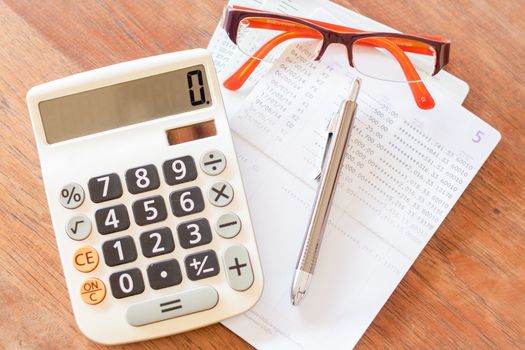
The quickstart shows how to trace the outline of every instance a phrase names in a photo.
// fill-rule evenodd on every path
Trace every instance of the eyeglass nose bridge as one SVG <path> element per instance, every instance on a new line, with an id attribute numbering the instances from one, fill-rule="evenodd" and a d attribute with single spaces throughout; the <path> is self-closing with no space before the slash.
<path id="1" fill-rule="evenodd" d="M 335 33 L 329 32 L 327 33 L 323 33 L 323 40 L 321 41 L 316 49 L 316 54 L 315 61 L 319 61 L 325 53 L 327 48 L 332 44 L 341 44 L 347 47 L 347 54 L 350 66 L 354 67 L 352 60 L 352 56 L 351 43 L 353 40 L 353 36 L 344 37 Z"/>

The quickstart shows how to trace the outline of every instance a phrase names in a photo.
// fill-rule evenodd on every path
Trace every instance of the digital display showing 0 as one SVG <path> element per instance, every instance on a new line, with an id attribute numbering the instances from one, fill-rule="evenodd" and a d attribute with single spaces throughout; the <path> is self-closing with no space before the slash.
<path id="1" fill-rule="evenodd" d="M 212 104 L 206 73 L 203 65 L 197 65 L 191 67 L 116 84 L 92 90 L 40 102 L 39 108 L 47 142 L 51 144 L 112 129 L 207 107 Z"/>

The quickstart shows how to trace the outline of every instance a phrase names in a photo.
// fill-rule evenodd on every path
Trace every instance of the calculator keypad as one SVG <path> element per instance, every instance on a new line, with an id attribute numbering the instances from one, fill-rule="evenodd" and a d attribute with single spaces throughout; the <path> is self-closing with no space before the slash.
<path id="1" fill-rule="evenodd" d="M 167 215 L 166 207 L 162 196 L 154 196 L 136 201 L 132 205 L 135 221 L 138 225 L 143 226 L 149 224 L 155 223 L 166 219 Z"/>
<path id="2" fill-rule="evenodd" d="M 126 208 L 124 204 L 120 204 L 115 206 L 103 208 L 96 211 L 95 214 L 95 218 L 97 226 L 98 231 L 103 235 L 125 230 L 130 227 L 130 223 L 128 213 Z"/>
<path id="3" fill-rule="evenodd" d="M 162 185 L 157 167 L 153 163 L 129 169 L 124 174 L 126 188 L 131 195 L 139 195 L 148 191 L 152 194 L 137 198 L 130 206 L 118 202 L 95 211 L 95 223 L 99 234 L 107 235 L 127 230 L 130 226 L 129 209 L 137 226 L 147 228 L 139 235 L 130 231 L 123 235 L 108 236 L 101 246 L 101 254 L 106 266 L 112 268 L 123 265 L 128 266 L 123 270 L 110 272 L 109 285 L 113 297 L 119 299 L 141 294 L 147 287 L 156 290 L 177 286 L 186 278 L 194 282 L 219 275 L 223 268 L 225 278 L 232 289 L 239 291 L 247 290 L 253 283 L 253 274 L 247 249 L 238 244 L 228 247 L 219 259 L 216 251 L 209 249 L 187 252 L 183 250 L 209 245 L 214 240 L 213 235 L 217 234 L 218 239 L 231 239 L 239 234 L 242 222 L 237 215 L 226 210 L 211 224 L 206 217 L 188 217 L 185 221 L 180 220 L 174 228 L 166 225 L 153 226 L 166 220 L 170 214 L 178 219 L 200 213 L 205 209 L 206 201 L 214 207 L 222 208 L 230 204 L 234 197 L 234 188 L 227 182 L 218 180 L 205 187 L 206 200 L 204 196 L 201 187 L 180 185 L 194 180 L 199 176 L 193 156 L 184 156 L 164 161 L 162 168 L 165 183 L 169 186 L 176 186 L 166 198 L 154 192 Z M 215 306 L 218 300 L 217 291 L 211 287 L 200 287 L 170 294 L 173 300 L 164 298 L 148 300 L 132 305 L 128 311 L 128 322 L 133 325 L 139 325 L 196 312 L 206 310 Z M 101 203 L 122 197 L 123 191 L 120 177 L 116 172 L 91 178 L 87 184 L 91 200 L 95 203 Z M 216 176 L 224 172 L 227 162 L 223 152 L 213 150 L 203 154 L 200 160 L 200 171 L 209 176 Z M 80 289 L 81 298 L 88 304 L 97 305 L 107 296 L 104 282 L 96 278 L 85 279 Z M 73 263 L 78 271 L 85 273 L 94 271 L 99 264 L 99 254 L 93 247 L 83 246 L 74 253 Z M 66 234 L 73 240 L 82 240 L 88 237 L 92 231 L 91 222 L 87 216 L 80 213 L 72 216 L 65 225 Z M 60 194 L 61 202 L 66 208 L 78 206 L 83 202 L 83 191 L 80 185 L 73 183 L 64 186 Z M 135 266 L 139 249 L 146 259 L 162 256 L 161 260 L 155 259 L 145 266 Z M 153 309 L 146 312 L 146 319 L 137 313 L 149 304 Z M 176 248 L 174 233 L 177 237 L 181 248 Z M 177 260 L 171 255 L 174 251 L 179 252 Z"/>
<path id="4" fill-rule="evenodd" d="M 94 203 L 99 203 L 122 197 L 123 192 L 121 182 L 119 177 L 116 173 L 107 174 L 90 179 L 88 183 L 88 187 L 91 199 Z"/>
<path id="5" fill-rule="evenodd" d="M 125 177 L 128 190 L 131 194 L 137 194 L 149 191 L 156 189 L 160 186 L 160 182 L 158 173 L 156 167 L 152 164 L 130 169 L 126 172 Z"/>

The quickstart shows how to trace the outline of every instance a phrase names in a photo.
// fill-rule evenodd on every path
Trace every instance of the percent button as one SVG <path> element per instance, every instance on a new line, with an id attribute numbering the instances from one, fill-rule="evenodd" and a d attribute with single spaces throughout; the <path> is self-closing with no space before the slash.
<path id="1" fill-rule="evenodd" d="M 78 207 L 83 203 L 85 196 L 84 190 L 79 184 L 75 183 L 69 183 L 62 188 L 59 195 L 59 200 L 62 206 L 69 209 L 74 209 Z"/>

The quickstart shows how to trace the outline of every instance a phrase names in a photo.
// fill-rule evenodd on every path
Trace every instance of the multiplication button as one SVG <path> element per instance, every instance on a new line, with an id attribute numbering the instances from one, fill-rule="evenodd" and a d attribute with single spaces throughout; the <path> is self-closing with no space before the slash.
<path id="1" fill-rule="evenodd" d="M 225 169 L 226 165 L 226 158 L 222 152 L 215 150 L 213 150 L 208 152 L 203 155 L 200 161 L 200 167 L 206 174 L 214 176 L 219 174 Z"/>
<path id="2" fill-rule="evenodd" d="M 241 222 L 238 216 L 232 213 L 226 213 L 221 216 L 217 221 L 215 226 L 215 230 L 217 234 L 224 238 L 232 238 L 236 236 L 240 232 L 241 226 Z"/>
<path id="3" fill-rule="evenodd" d="M 234 194 L 233 188 L 228 182 L 221 181 L 214 184 L 210 189 L 208 193 L 208 198 L 210 202 L 214 205 L 219 207 L 223 207 L 227 205 L 232 201 Z"/>
<path id="4" fill-rule="evenodd" d="M 79 241 L 86 239 L 89 235 L 91 231 L 92 227 L 91 222 L 85 215 L 78 215 L 71 218 L 68 222 L 66 226 L 66 232 L 71 239 Z"/>
<path id="5" fill-rule="evenodd" d="M 84 190 L 79 184 L 75 183 L 69 183 L 62 188 L 59 195 L 59 200 L 62 206 L 68 209 L 74 209 L 78 207 L 83 203 L 85 196 Z"/>

